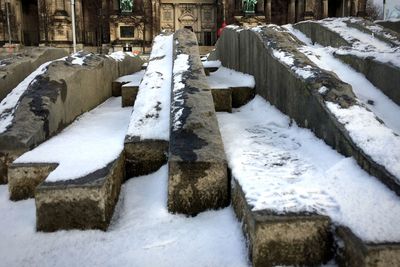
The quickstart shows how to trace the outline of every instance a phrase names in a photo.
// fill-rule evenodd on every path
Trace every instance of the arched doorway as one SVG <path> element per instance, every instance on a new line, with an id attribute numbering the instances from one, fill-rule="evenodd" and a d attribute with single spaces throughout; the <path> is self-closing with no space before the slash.
<path id="1" fill-rule="evenodd" d="M 35 46 L 39 45 L 39 27 L 38 4 L 38 0 L 25 0 L 21 2 L 22 14 L 22 39 L 23 43 L 27 46 Z"/>

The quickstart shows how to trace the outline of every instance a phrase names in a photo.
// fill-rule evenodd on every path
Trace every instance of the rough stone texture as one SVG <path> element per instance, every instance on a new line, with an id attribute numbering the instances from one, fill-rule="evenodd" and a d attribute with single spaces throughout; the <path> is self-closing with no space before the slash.
<path id="1" fill-rule="evenodd" d="M 45 182 L 38 186 L 35 193 L 36 213 L 36 226 L 38 231 L 50 232 L 65 229 L 96 229 L 107 230 L 119 196 L 121 185 L 124 180 L 124 158 L 122 153 L 119 158 L 112 162 L 106 167 L 79 179 L 56 182 Z"/>
<path id="2" fill-rule="evenodd" d="M 34 197 L 35 190 L 38 185 L 44 181 L 47 177 L 59 164 L 43 163 L 44 164 L 37 163 L 34 164 L 11 164 L 8 171 L 9 181 L 9 187 L 10 199 L 15 201 Z"/>
<path id="3" fill-rule="evenodd" d="M 122 85 L 129 83 L 127 82 L 123 82 L 113 81 L 111 85 L 112 89 L 112 96 L 117 97 L 122 95 Z"/>
<path id="4" fill-rule="evenodd" d="M 316 266 L 329 260 L 332 256 L 332 236 L 330 232 L 330 219 L 324 216 L 316 215 L 295 214 L 279 215 L 269 211 L 252 211 L 250 206 L 246 202 L 245 196 L 238 182 L 233 177 L 232 198 L 232 204 L 238 218 L 242 223 L 242 229 L 248 241 L 249 256 L 254 267 L 265 266 L 287 265 L 302 266 Z"/>
<path id="5" fill-rule="evenodd" d="M 342 242 L 339 246 L 337 260 L 339 266 L 352 267 L 377 267 L 400 266 L 400 243 L 369 244 L 364 242 L 351 232 L 350 228 L 344 227 L 338 227 L 337 234 Z"/>
<path id="6" fill-rule="evenodd" d="M 189 69 L 182 74 L 182 83 L 185 87 L 178 93 L 172 92 L 171 115 L 171 124 L 169 157 L 168 211 L 182 213 L 189 215 L 195 215 L 205 210 L 220 208 L 229 205 L 229 182 L 227 172 L 227 165 L 222 140 L 219 129 L 211 93 L 204 72 L 203 66 L 200 60 L 197 42 L 195 34 L 188 30 L 184 29 L 176 32 L 174 36 L 174 58 L 181 54 L 189 55 Z M 177 114 L 177 110 L 182 111 Z"/>
<path id="7" fill-rule="evenodd" d="M 398 33 L 400 33 L 400 21 L 377 21 L 376 23 L 382 26 Z"/>
<path id="8" fill-rule="evenodd" d="M 325 101 L 336 103 L 345 108 L 355 104 L 356 102 L 351 86 L 339 80 L 331 73 L 318 68 L 303 54 L 296 48 L 302 44 L 281 27 L 275 26 L 267 26 L 256 32 L 252 30 L 237 30 L 226 28 L 216 45 L 218 58 L 224 66 L 253 75 L 256 81 L 256 92 L 296 121 L 299 126 L 309 128 L 320 138 L 345 156 L 353 156 L 361 167 L 378 178 L 400 196 L 400 185 L 397 179 L 382 166 L 376 163 L 353 142 L 345 128 L 327 108 Z M 294 66 L 300 68 L 305 65 L 310 67 L 315 76 L 305 79 L 295 73 L 293 69 L 280 61 L 273 56 L 273 50 L 279 50 L 293 55 L 295 59 Z M 331 90 L 325 94 L 321 94 L 317 91 L 323 86 Z"/>
<path id="9" fill-rule="evenodd" d="M 157 170 L 167 162 L 168 148 L 169 143 L 167 141 L 159 140 L 140 140 L 136 138 L 134 139 L 126 139 L 125 144 L 126 172 L 126 177 L 129 178 L 148 174 L 153 172 Z"/>
<path id="10" fill-rule="evenodd" d="M 231 112 L 232 110 L 232 91 L 229 87 L 224 89 L 211 89 L 214 104 L 215 110 L 215 111 L 220 112 Z"/>
<path id="11" fill-rule="evenodd" d="M 121 86 L 122 103 L 122 107 L 133 106 L 135 102 L 137 94 L 138 94 L 139 86 L 123 86 L 122 88 Z"/>
<path id="12" fill-rule="evenodd" d="M 14 159 L 25 152 L 35 147 L 63 129 L 73 121 L 76 117 L 98 105 L 110 97 L 112 93 L 110 86 L 112 81 L 119 77 L 139 70 L 142 64 L 139 57 L 127 57 L 122 61 L 116 61 L 110 58 L 92 55 L 87 57 L 83 66 L 70 64 L 70 59 L 51 63 L 45 73 L 36 78 L 37 82 L 30 85 L 20 100 L 20 104 L 16 110 L 12 124 L 0 137 L 0 182 L 7 183 L 7 166 L 12 161 L 8 159 Z"/>
<path id="13" fill-rule="evenodd" d="M 218 70 L 218 67 L 204 67 L 204 69 L 206 76 L 207 76 L 211 75 L 209 74 Z"/>
<path id="14" fill-rule="evenodd" d="M 338 58 L 359 72 L 363 73 L 368 80 L 396 103 L 400 105 L 400 90 L 398 90 L 398 84 L 400 84 L 400 68 L 391 64 L 380 62 L 371 57 L 365 58 L 350 54 L 347 55 L 333 54 Z M 352 44 L 346 41 L 338 34 L 316 22 L 307 21 L 296 24 L 294 27 L 301 31 L 306 35 L 314 42 L 327 46 L 337 47 L 344 46 L 351 46 Z M 370 31 L 363 26 L 366 25 L 370 25 L 366 22 L 357 24 L 348 22 L 349 25 L 358 29 L 365 29 L 362 31 L 369 33 Z M 392 46 L 398 46 L 391 41 L 389 42 L 387 38 L 381 37 L 380 39 Z"/>
<path id="15" fill-rule="evenodd" d="M 232 93 L 232 107 L 234 108 L 238 108 L 246 104 L 255 97 L 255 90 L 254 88 L 244 87 L 231 87 Z"/>
<path id="16" fill-rule="evenodd" d="M 11 55 L 0 58 L 0 65 L 6 65 L 0 68 L 0 101 L 2 101 L 6 96 L 14 88 L 21 82 L 31 73 L 44 63 L 53 60 L 67 56 L 67 51 L 63 49 L 52 48 L 48 47 L 41 48 L 26 48 L 18 52 Z"/>

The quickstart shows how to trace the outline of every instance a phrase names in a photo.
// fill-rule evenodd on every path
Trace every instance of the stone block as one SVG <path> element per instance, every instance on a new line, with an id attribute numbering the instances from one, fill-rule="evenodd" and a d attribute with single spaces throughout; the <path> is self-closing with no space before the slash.
<path id="1" fill-rule="evenodd" d="M 317 266 L 330 260 L 333 256 L 332 247 L 333 238 L 330 232 L 331 223 L 328 217 L 318 215 L 294 214 L 277 214 L 271 211 L 252 211 L 246 200 L 245 195 L 237 181 L 233 177 L 232 182 L 232 204 L 238 218 L 242 223 L 242 229 L 248 241 L 249 256 L 254 267 L 265 266 L 289 265 L 292 266 Z"/>
<path id="2" fill-rule="evenodd" d="M 341 226 L 337 228 L 337 234 L 339 238 L 337 261 L 339 266 L 354 267 L 377 267 L 400 266 L 400 243 L 383 243 L 379 244 L 367 243 L 358 238 L 349 228 Z"/>
<path id="3" fill-rule="evenodd" d="M 254 88 L 244 87 L 233 87 L 231 88 L 232 92 L 232 107 L 234 108 L 238 108 L 246 104 L 255 97 L 255 90 Z"/>
<path id="4" fill-rule="evenodd" d="M 168 163 L 169 167 L 168 202 L 168 211 L 175 213 L 181 213 L 193 216 L 205 210 L 222 208 L 229 204 L 229 181 L 227 171 L 227 165 L 221 136 L 220 134 L 211 92 L 207 82 L 199 55 L 199 51 L 195 34 L 188 30 L 179 30 L 174 35 L 174 58 L 187 55 L 188 59 L 189 69 L 182 72 L 174 73 L 171 109 L 171 125 Z"/>
<path id="5" fill-rule="evenodd" d="M 127 82 L 123 82 L 113 81 L 111 85 L 112 89 L 112 96 L 116 97 L 121 96 L 122 92 L 122 85 L 129 83 Z"/>
<path id="6" fill-rule="evenodd" d="M 135 102 L 137 94 L 138 94 L 139 86 L 122 86 L 121 90 L 122 100 L 122 107 L 133 106 Z"/>
<path id="7" fill-rule="evenodd" d="M 58 164 L 46 163 L 23 164 L 17 163 L 19 164 L 11 164 L 8 170 L 9 187 L 10 199 L 15 201 L 34 197 L 36 187 L 45 180 L 50 173 L 58 166 Z"/>
<path id="8" fill-rule="evenodd" d="M 210 73 L 217 71 L 219 67 L 204 67 L 204 70 L 207 77 L 208 75 L 209 77 Z"/>
<path id="9" fill-rule="evenodd" d="M 215 111 L 220 112 L 231 112 L 232 110 L 232 90 L 229 88 L 225 88 L 221 89 L 211 89 L 214 104 L 215 108 Z"/>
<path id="10" fill-rule="evenodd" d="M 400 21 L 380 21 L 376 22 L 376 23 L 386 28 L 396 32 L 400 34 Z"/>
<path id="11" fill-rule="evenodd" d="M 113 214 L 119 196 L 121 185 L 124 180 L 124 158 L 122 153 L 119 158 L 112 162 L 102 169 L 96 171 L 84 177 L 72 180 L 53 182 L 44 182 L 38 186 L 35 193 L 36 215 L 36 227 L 38 231 L 50 232 L 59 230 L 78 229 L 99 229 L 105 231 L 107 229 Z"/>
<path id="12" fill-rule="evenodd" d="M 126 139 L 124 147 L 125 154 L 126 170 L 126 177 L 129 178 L 149 174 L 157 170 L 167 162 L 168 148 L 168 142 L 161 140 L 139 140 L 134 138 L 132 139 Z"/>

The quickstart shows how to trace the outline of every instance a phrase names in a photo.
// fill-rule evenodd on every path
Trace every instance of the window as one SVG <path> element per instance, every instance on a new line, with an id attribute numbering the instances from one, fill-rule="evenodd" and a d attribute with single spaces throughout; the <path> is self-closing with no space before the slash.
<path id="1" fill-rule="evenodd" d="M 133 0 L 120 0 L 120 8 L 121 12 L 132 12 L 133 10 Z"/>
<path id="2" fill-rule="evenodd" d="M 134 36 L 134 27 L 132 26 L 120 26 L 120 37 L 123 38 L 133 38 Z"/>

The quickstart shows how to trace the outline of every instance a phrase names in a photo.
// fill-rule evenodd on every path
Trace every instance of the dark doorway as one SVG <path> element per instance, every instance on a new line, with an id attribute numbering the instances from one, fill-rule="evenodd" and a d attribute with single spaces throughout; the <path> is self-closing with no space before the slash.
<path id="1" fill-rule="evenodd" d="M 193 32 L 193 27 L 191 26 L 184 26 L 184 28 L 189 30 Z"/>
<path id="2" fill-rule="evenodd" d="M 287 24 L 288 22 L 288 0 L 273 0 L 271 4 L 271 22 L 274 24 L 280 25 Z"/>
<path id="3" fill-rule="evenodd" d="M 35 46 L 39 45 L 39 24 L 38 7 L 37 0 L 27 0 L 21 1 L 22 7 L 22 29 L 23 37 L 22 35 L 24 45 L 29 46 Z"/>
<path id="4" fill-rule="evenodd" d="M 328 16 L 331 17 L 338 17 L 342 16 L 342 8 L 343 2 L 340 0 L 329 0 L 328 3 Z"/>

